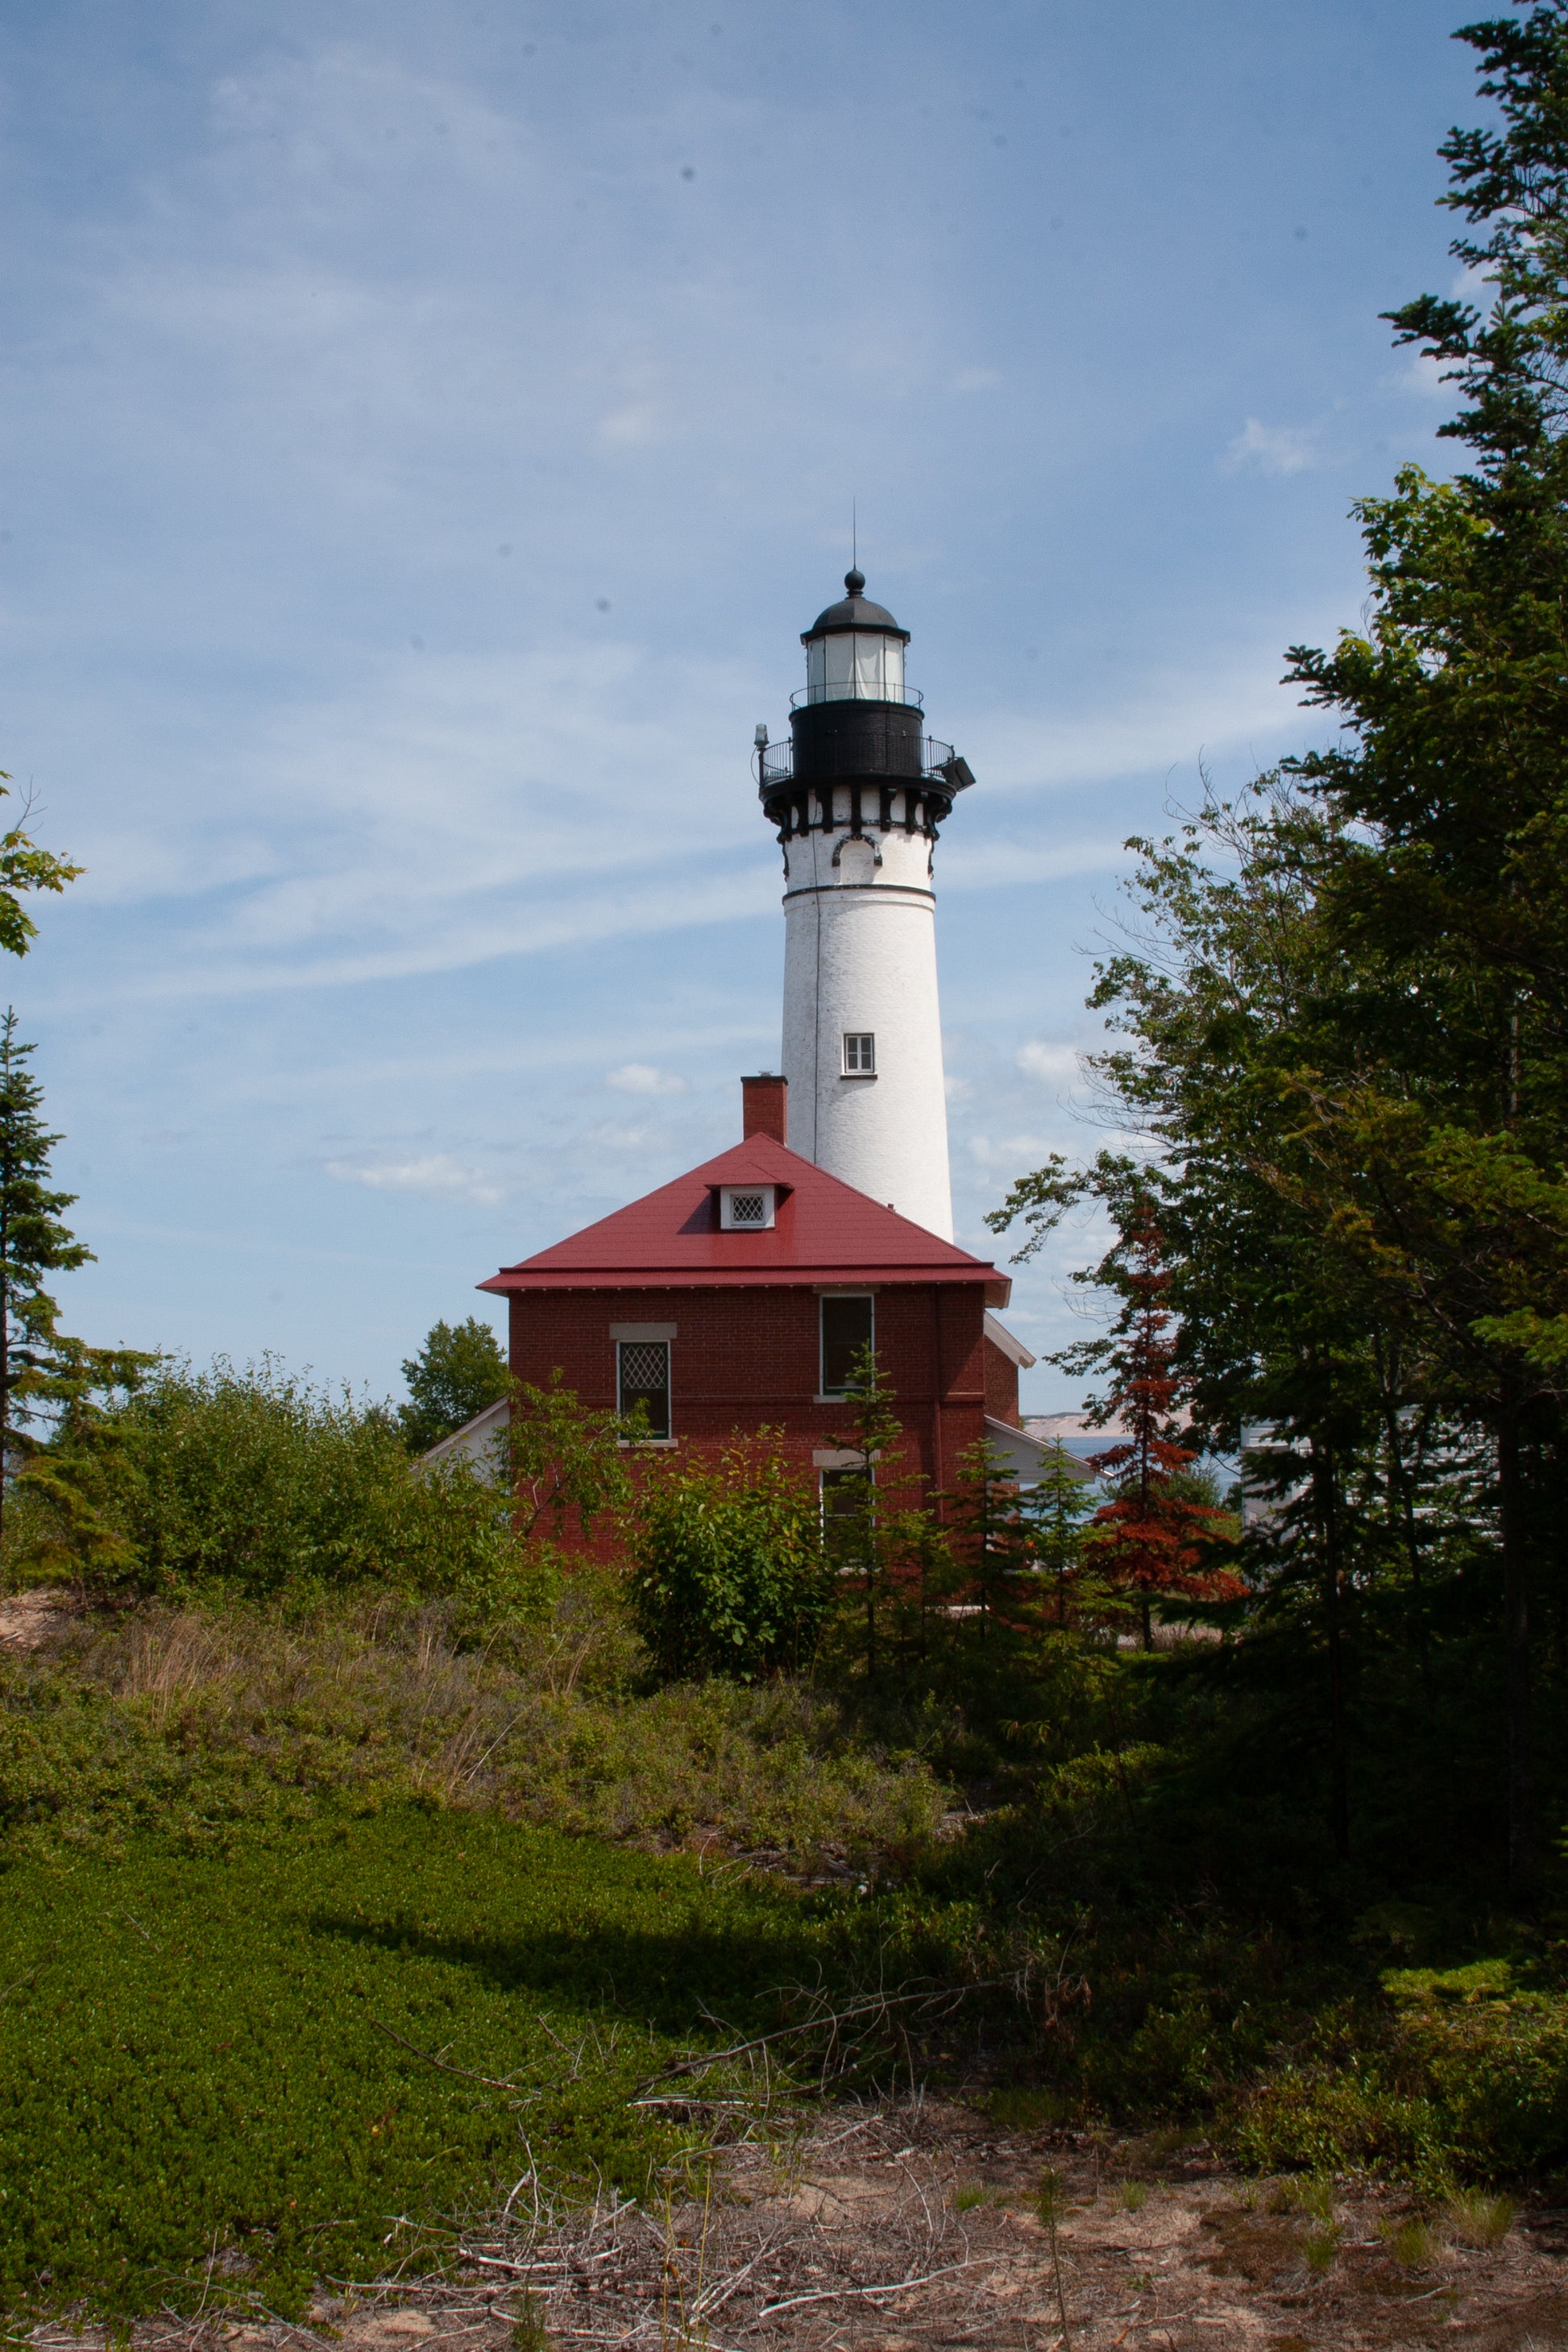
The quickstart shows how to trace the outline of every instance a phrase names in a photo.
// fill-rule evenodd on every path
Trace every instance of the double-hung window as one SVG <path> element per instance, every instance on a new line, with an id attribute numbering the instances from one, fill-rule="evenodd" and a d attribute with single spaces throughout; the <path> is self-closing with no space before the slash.
<path id="1" fill-rule="evenodd" d="M 876 1475 L 874 1465 L 868 1471 L 848 1466 L 825 1469 L 819 1474 L 821 1520 L 824 1547 L 830 1560 L 843 1572 L 860 1564 L 864 1551 L 867 1517 Z"/>
<path id="2" fill-rule="evenodd" d="M 820 1301 L 820 1355 L 821 1393 L 825 1396 L 843 1395 L 854 1382 L 858 1362 L 865 1350 L 874 1347 L 874 1298 L 869 1295 L 825 1295 Z"/>
<path id="3" fill-rule="evenodd" d="M 874 1033 L 845 1033 L 843 1036 L 843 1073 L 848 1076 L 870 1076 L 876 1075 L 875 1037 Z"/>
<path id="4" fill-rule="evenodd" d="M 629 1418 L 641 1407 L 644 1418 L 643 1434 L 649 1439 L 668 1441 L 670 1435 L 670 1345 L 668 1340 L 617 1341 L 617 1402 L 619 1413 Z"/>

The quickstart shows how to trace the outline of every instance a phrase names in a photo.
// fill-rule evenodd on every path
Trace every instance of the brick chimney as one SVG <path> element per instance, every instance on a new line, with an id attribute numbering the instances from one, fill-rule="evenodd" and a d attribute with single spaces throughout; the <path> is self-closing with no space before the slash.
<path id="1" fill-rule="evenodd" d="M 783 1144 L 787 1144 L 787 1079 L 782 1076 L 765 1073 L 742 1076 L 742 1139 L 760 1132 Z"/>

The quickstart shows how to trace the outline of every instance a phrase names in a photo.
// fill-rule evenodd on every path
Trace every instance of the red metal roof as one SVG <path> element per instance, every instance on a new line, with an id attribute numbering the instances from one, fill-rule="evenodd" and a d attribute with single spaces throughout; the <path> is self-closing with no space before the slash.
<path id="1" fill-rule="evenodd" d="M 866 1196 L 761 1132 L 734 1148 L 477 1286 L 492 1294 L 537 1289 L 798 1285 L 817 1281 L 984 1283 L 987 1304 L 1005 1305 L 1012 1286 L 1006 1275 Z M 777 1198 L 775 1225 L 768 1231 L 721 1232 L 715 1211 L 715 1187 L 749 1181 L 789 1188 Z"/>

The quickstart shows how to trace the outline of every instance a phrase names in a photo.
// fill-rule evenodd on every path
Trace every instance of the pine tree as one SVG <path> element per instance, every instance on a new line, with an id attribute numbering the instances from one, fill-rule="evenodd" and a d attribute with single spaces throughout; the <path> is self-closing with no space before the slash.
<path id="1" fill-rule="evenodd" d="M 1070 1463 L 1059 1438 L 1055 1442 L 1049 1470 L 1020 1497 L 1020 1513 L 1028 1553 L 1035 1570 L 1055 1580 L 1055 1615 L 1058 1626 L 1067 1623 L 1069 1597 L 1083 1570 L 1088 1532 L 1085 1523 L 1092 1507 L 1083 1474 Z"/>
<path id="2" fill-rule="evenodd" d="M 845 1573 L 861 1579 L 867 1679 L 877 1682 L 880 1670 L 882 1606 L 898 1560 L 920 1546 L 921 1530 L 911 1528 L 909 1513 L 893 1507 L 890 1492 L 902 1460 L 902 1425 L 893 1410 L 893 1394 L 883 1381 L 876 1353 L 868 1345 L 857 1355 L 845 1400 L 852 1418 L 841 1442 L 849 1462 L 832 1475 L 826 1491 L 825 1533 L 826 1551 Z"/>
<path id="3" fill-rule="evenodd" d="M 1204 1564 L 1205 1552 L 1231 1536 L 1232 1521 L 1218 1507 L 1194 1498 L 1184 1479 L 1197 1456 L 1175 1436 L 1182 1383 L 1175 1367 L 1176 1344 L 1164 1298 L 1171 1282 L 1152 1204 L 1144 1204 L 1125 1238 L 1123 1281 L 1128 1300 L 1109 1357 L 1113 1383 L 1096 1412 L 1100 1421 L 1120 1420 L 1127 1437 L 1090 1458 L 1089 1465 L 1114 1487 L 1110 1497 L 1096 1511 L 1090 1530 L 1099 1565 L 1111 1584 L 1132 1591 L 1139 1604 L 1143 1648 L 1152 1647 L 1152 1601 L 1157 1594 L 1210 1601 L 1238 1597 L 1246 1588 L 1229 1570 Z"/>
<path id="4" fill-rule="evenodd" d="M 1017 1588 L 1010 1582 L 1030 1567 L 1034 1550 L 1015 1473 L 990 1441 L 983 1437 L 963 1453 L 952 1494 L 945 1497 L 948 1522 L 960 1562 L 967 1572 L 973 1604 L 979 1608 L 982 1638 L 1017 1617 Z"/>
<path id="5" fill-rule="evenodd" d="M 5 1485 L 19 1455 L 33 1450 L 28 1431 L 50 1403 L 59 1402 L 60 1382 L 79 1376 L 80 1349 L 57 1333 L 58 1305 L 42 1286 L 46 1274 L 78 1268 L 94 1255 L 62 1223 L 58 1213 L 73 1204 L 78 1196 L 50 1189 L 48 1179 L 51 1152 L 62 1137 L 46 1130 L 42 1118 L 43 1090 L 27 1064 L 36 1047 L 17 1041 L 16 1011 L 9 1007 L 0 1026 L 0 1529 L 3 1533 Z"/>

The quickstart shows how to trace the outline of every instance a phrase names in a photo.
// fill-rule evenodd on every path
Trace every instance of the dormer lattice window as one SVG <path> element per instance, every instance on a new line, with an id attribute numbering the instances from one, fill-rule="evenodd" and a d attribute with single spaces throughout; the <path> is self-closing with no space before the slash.
<path id="1" fill-rule="evenodd" d="M 775 1222 L 775 1188 L 770 1184 L 727 1185 L 720 1189 L 720 1230 L 731 1232 L 771 1230 Z"/>

